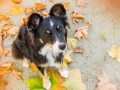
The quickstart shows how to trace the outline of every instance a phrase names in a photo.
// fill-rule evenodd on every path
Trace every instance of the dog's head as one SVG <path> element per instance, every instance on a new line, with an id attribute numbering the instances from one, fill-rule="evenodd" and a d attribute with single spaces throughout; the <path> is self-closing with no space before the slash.
<path id="1" fill-rule="evenodd" d="M 40 14 L 35 13 L 31 14 L 28 21 L 28 26 L 29 30 L 36 30 L 37 28 L 36 36 L 40 41 L 41 43 L 45 45 L 46 44 L 50 44 L 52 49 L 53 49 L 57 52 L 62 52 L 66 50 L 67 46 L 66 41 L 67 43 L 67 28 L 69 25 L 69 23 L 67 21 L 66 11 L 63 5 L 61 4 L 55 4 L 51 9 L 49 14 L 50 16 L 46 18 L 43 19 L 42 16 L 38 15 Z"/>

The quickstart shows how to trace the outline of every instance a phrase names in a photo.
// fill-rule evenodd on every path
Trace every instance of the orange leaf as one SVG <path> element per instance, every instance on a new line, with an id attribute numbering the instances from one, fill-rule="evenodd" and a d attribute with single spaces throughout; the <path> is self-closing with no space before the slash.
<path id="1" fill-rule="evenodd" d="M 24 12 L 27 14 L 34 12 L 34 9 L 32 8 L 25 8 Z"/>
<path id="2" fill-rule="evenodd" d="M 40 2 L 36 2 L 34 5 L 35 9 L 38 11 L 45 10 L 46 9 L 46 5 L 44 3 Z"/>
<path id="3" fill-rule="evenodd" d="M 13 15 L 19 15 L 23 10 L 21 7 L 17 6 L 12 6 L 10 10 L 10 13 Z"/>
<path id="4" fill-rule="evenodd" d="M 50 2 L 54 2 L 58 0 L 49 0 Z"/>
<path id="5" fill-rule="evenodd" d="M 5 39 L 8 35 L 6 31 L 3 31 L 2 34 L 3 39 Z"/>
<path id="6" fill-rule="evenodd" d="M 0 81 L 0 86 L 4 86 L 7 85 L 7 82 Z"/>
<path id="7" fill-rule="evenodd" d="M 6 20 L 9 19 L 9 16 L 8 16 L 4 14 L 1 14 L 0 12 L 0 21 Z"/>
<path id="8" fill-rule="evenodd" d="M 88 32 L 86 31 L 88 31 L 91 24 L 90 22 L 87 22 L 86 25 L 76 30 L 75 35 L 74 33 L 74 37 L 78 38 L 79 39 L 84 38 L 88 38 Z"/>
<path id="9" fill-rule="evenodd" d="M 39 72 L 39 71 L 35 64 L 33 63 L 29 63 L 30 68 L 35 72 Z"/>
<path id="10" fill-rule="evenodd" d="M 21 77 L 22 73 L 16 70 L 14 70 L 12 71 L 13 75 L 14 75 L 19 79 L 21 80 L 22 78 Z"/>
<path id="11" fill-rule="evenodd" d="M 56 78 L 57 81 L 56 84 L 53 85 L 50 90 L 67 90 L 65 88 L 60 85 L 66 80 L 64 78 L 59 75 L 61 74 L 59 74 L 51 68 L 50 69 L 48 73 L 51 75 L 54 74 Z"/>
<path id="12" fill-rule="evenodd" d="M 0 56 L 4 55 L 3 54 L 3 50 L 2 43 L 3 43 L 2 38 L 2 34 L 0 32 Z"/>
<path id="13" fill-rule="evenodd" d="M 82 12 L 74 10 L 72 12 L 72 18 L 76 18 L 81 19 L 85 18 L 82 13 Z"/>
<path id="14" fill-rule="evenodd" d="M 98 84 L 97 88 L 94 90 L 117 90 L 117 87 L 111 83 L 107 74 L 103 72 L 103 74 L 97 76 L 97 77 L 100 81 Z"/>
<path id="15" fill-rule="evenodd" d="M 12 54 L 12 46 L 4 46 L 4 55 L 7 56 L 11 56 Z"/>
<path id="16" fill-rule="evenodd" d="M 72 3 L 68 2 L 65 2 L 64 5 L 65 9 L 70 9 L 70 4 Z"/>
<path id="17" fill-rule="evenodd" d="M 20 4 L 22 1 L 23 0 L 11 0 L 16 4 Z"/>
<path id="18" fill-rule="evenodd" d="M 28 19 L 29 18 L 23 17 L 20 23 L 20 27 L 21 26 L 27 23 Z"/>
<path id="19" fill-rule="evenodd" d="M 9 69 L 13 68 L 15 65 L 15 63 L 13 61 L 12 63 L 8 63 L 0 65 L 0 68 Z"/>
<path id="20" fill-rule="evenodd" d="M 118 47 L 114 45 L 113 45 L 110 52 L 109 50 L 108 53 L 111 58 L 116 58 L 119 63 L 120 61 L 120 47 Z"/>
<path id="21" fill-rule="evenodd" d="M 77 0 L 77 6 L 85 7 L 86 6 L 86 2 L 83 0 Z"/>
<path id="22" fill-rule="evenodd" d="M 6 31 L 13 27 L 13 24 L 11 22 L 7 21 L 2 21 L 2 32 Z"/>

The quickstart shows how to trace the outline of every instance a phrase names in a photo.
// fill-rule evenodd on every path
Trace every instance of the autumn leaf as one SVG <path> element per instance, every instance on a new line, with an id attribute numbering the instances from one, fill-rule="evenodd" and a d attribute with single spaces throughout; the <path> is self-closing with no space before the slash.
<path id="1" fill-rule="evenodd" d="M 4 52 L 3 50 L 3 46 L 2 43 L 3 45 L 2 35 L 0 32 L 0 56 L 2 56 Z"/>
<path id="2" fill-rule="evenodd" d="M 13 24 L 11 22 L 7 21 L 2 21 L 2 32 L 6 31 L 13 27 Z"/>
<path id="3" fill-rule="evenodd" d="M 6 31 L 3 31 L 2 34 L 2 38 L 5 39 L 8 35 Z"/>
<path id="4" fill-rule="evenodd" d="M 15 26 L 13 27 L 7 31 L 8 35 L 13 36 L 15 36 L 17 33 L 18 35 L 19 27 Z"/>
<path id="5" fill-rule="evenodd" d="M 35 9 L 38 11 L 45 10 L 46 9 L 46 5 L 44 3 L 40 2 L 36 2 L 34 5 Z"/>
<path id="6" fill-rule="evenodd" d="M 53 85 L 52 86 L 50 90 L 67 90 L 65 88 L 60 85 L 66 80 L 64 78 L 59 75 L 61 74 L 59 74 L 51 68 L 50 69 L 48 73 L 50 75 L 54 74 L 56 78 L 56 80 L 57 80 L 55 84 Z"/>
<path id="7" fill-rule="evenodd" d="M 21 77 L 22 73 L 16 70 L 13 70 L 12 72 L 14 76 L 15 76 L 19 79 L 21 80 L 22 78 Z"/>
<path id="8" fill-rule="evenodd" d="M 9 16 L 4 14 L 0 13 L 0 21 L 7 20 L 9 19 Z"/>
<path id="9" fill-rule="evenodd" d="M 54 2 L 58 0 L 49 0 L 50 2 Z"/>
<path id="10" fill-rule="evenodd" d="M 35 11 L 34 10 L 33 8 L 25 8 L 24 10 L 25 14 L 29 14 Z"/>
<path id="11" fill-rule="evenodd" d="M 4 46 L 4 55 L 7 56 L 11 56 L 12 54 L 12 46 Z"/>
<path id="12" fill-rule="evenodd" d="M 17 6 L 12 6 L 10 10 L 10 12 L 12 15 L 16 15 L 15 16 L 20 14 L 23 10 L 21 7 Z"/>
<path id="13" fill-rule="evenodd" d="M 71 15 L 72 18 L 83 19 L 85 18 L 82 13 L 82 12 L 74 10 L 72 12 L 72 17 Z"/>
<path id="14" fill-rule="evenodd" d="M 69 56 L 71 55 L 73 51 L 72 50 L 68 50 L 65 55 L 63 60 L 63 64 L 64 68 L 68 70 L 67 64 L 71 63 L 72 61 L 71 57 Z"/>
<path id="15" fill-rule="evenodd" d="M 78 45 L 75 49 L 74 47 L 74 52 L 79 53 L 83 53 L 84 51 L 84 49 L 79 46 Z"/>
<path id="16" fill-rule="evenodd" d="M 77 6 L 85 7 L 86 5 L 86 4 L 85 0 L 77 0 Z"/>
<path id="17" fill-rule="evenodd" d="M 0 81 L 0 86 L 4 86 L 7 85 L 7 82 L 3 81 Z"/>
<path id="18" fill-rule="evenodd" d="M 62 5 L 64 5 L 65 9 L 70 9 L 70 4 L 72 3 L 68 2 L 66 2 Z"/>
<path id="19" fill-rule="evenodd" d="M 28 19 L 29 18 L 23 17 L 20 23 L 20 27 L 21 26 L 27 23 Z"/>
<path id="20" fill-rule="evenodd" d="M 117 87 L 111 83 L 107 74 L 103 72 L 103 74 L 97 76 L 97 77 L 100 81 L 98 84 L 97 88 L 94 90 L 117 90 Z"/>
<path id="21" fill-rule="evenodd" d="M 81 74 L 79 70 L 77 69 L 73 69 L 69 71 L 69 78 L 66 79 L 65 82 L 62 83 L 62 86 L 66 88 L 68 90 L 86 90 L 86 86 L 82 81 Z"/>
<path id="22" fill-rule="evenodd" d="M 35 72 L 39 72 L 39 71 L 35 64 L 33 63 L 29 63 L 30 68 Z"/>
<path id="23" fill-rule="evenodd" d="M 79 22 L 79 20 L 75 18 L 73 18 L 73 24 L 78 24 Z"/>
<path id="24" fill-rule="evenodd" d="M 90 22 L 87 22 L 86 25 L 76 30 L 75 35 L 74 33 L 74 37 L 78 38 L 79 39 L 84 38 L 88 38 L 88 32 L 86 31 L 88 31 L 91 24 Z"/>
<path id="25" fill-rule="evenodd" d="M 108 53 L 111 58 L 116 58 L 119 63 L 120 61 L 120 47 L 113 45 L 110 52 L 109 50 Z"/>
<path id="26" fill-rule="evenodd" d="M 23 0 L 11 0 L 16 4 L 20 4 L 22 1 Z"/>
<path id="27" fill-rule="evenodd" d="M 67 42 L 68 48 L 75 48 L 77 45 L 77 40 L 73 38 L 67 38 Z"/>

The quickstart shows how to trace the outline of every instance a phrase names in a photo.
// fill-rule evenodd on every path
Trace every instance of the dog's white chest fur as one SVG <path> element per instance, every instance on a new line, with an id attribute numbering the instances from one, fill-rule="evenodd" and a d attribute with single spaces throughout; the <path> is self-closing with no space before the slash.
<path id="1" fill-rule="evenodd" d="M 53 66 L 57 68 L 59 68 L 61 64 L 62 63 L 57 63 L 55 62 L 56 58 L 59 54 L 59 53 L 54 51 L 50 46 L 45 46 L 41 49 L 42 50 L 38 52 L 44 56 L 46 56 L 47 60 L 48 60 L 47 65 L 53 67 Z"/>

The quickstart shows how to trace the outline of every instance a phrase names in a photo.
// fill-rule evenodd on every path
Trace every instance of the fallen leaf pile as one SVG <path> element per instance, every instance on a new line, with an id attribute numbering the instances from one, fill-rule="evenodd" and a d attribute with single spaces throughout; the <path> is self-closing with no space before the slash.
<path id="1" fill-rule="evenodd" d="M 16 70 L 13 70 L 14 66 L 15 68 L 15 63 L 11 62 L 13 63 L 8 63 L 1 65 L 0 66 L 0 86 L 8 85 L 7 84 L 7 82 L 1 81 L 2 78 L 4 74 L 6 74 L 11 73 L 19 79 L 21 79 L 21 77 L 22 73 Z"/>
<path id="2" fill-rule="evenodd" d="M 97 76 L 97 77 L 100 81 L 98 84 L 97 88 L 94 90 L 117 90 L 117 87 L 111 83 L 107 74 L 103 72 L 103 74 Z"/>
<path id="3" fill-rule="evenodd" d="M 118 62 L 120 62 L 120 47 L 113 45 L 110 52 L 109 50 L 108 53 L 111 58 L 113 58 L 117 59 Z"/>
<path id="4" fill-rule="evenodd" d="M 79 39 L 84 38 L 88 38 L 88 32 L 86 31 L 88 31 L 91 24 L 90 22 L 87 22 L 86 25 L 76 30 L 74 36 L 75 37 Z"/>
<path id="5" fill-rule="evenodd" d="M 86 90 L 86 86 L 82 81 L 81 73 L 80 73 L 79 69 L 73 69 L 69 71 L 69 78 L 66 79 L 65 82 L 62 83 L 62 86 L 66 88 L 68 90 Z"/>

